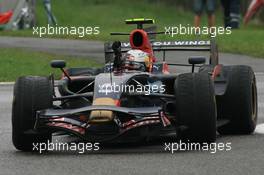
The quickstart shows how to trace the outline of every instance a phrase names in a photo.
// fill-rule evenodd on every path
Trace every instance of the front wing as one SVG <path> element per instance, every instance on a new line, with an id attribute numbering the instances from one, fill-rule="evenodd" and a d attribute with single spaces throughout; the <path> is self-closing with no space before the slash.
<path id="1" fill-rule="evenodd" d="M 105 140 L 111 140 L 120 136 L 124 134 L 128 131 L 138 128 L 146 126 L 155 125 L 159 125 L 164 128 L 171 125 L 171 122 L 167 116 L 166 116 L 161 107 L 146 107 L 134 108 L 111 106 L 99 106 L 94 105 L 75 109 L 50 109 L 39 111 L 37 112 L 36 117 L 35 130 L 46 129 L 52 129 L 52 132 L 60 131 L 60 130 L 76 135 L 81 138 L 85 140 L 89 140 L 91 134 L 89 129 L 95 125 L 89 119 L 89 115 L 91 111 L 111 111 L 117 114 L 124 114 L 121 116 L 131 116 L 130 120 L 125 120 L 125 121 L 121 118 L 115 117 L 112 122 L 118 130 L 118 131 L 110 136 Z M 95 124 L 100 127 L 100 123 Z"/>

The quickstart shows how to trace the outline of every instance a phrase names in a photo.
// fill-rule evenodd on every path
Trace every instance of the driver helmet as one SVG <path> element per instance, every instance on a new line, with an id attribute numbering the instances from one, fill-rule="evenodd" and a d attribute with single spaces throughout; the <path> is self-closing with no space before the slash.
<path id="1" fill-rule="evenodd" d="M 124 68 L 130 70 L 147 71 L 149 70 L 150 66 L 150 57 L 148 53 L 141 50 L 135 49 L 133 49 L 129 51 L 125 54 L 125 57 Z"/>

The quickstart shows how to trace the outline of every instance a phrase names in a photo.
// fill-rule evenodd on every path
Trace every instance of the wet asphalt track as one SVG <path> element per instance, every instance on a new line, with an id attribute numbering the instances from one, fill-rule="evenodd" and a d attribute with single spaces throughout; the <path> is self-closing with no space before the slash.
<path id="1" fill-rule="evenodd" d="M 33 153 L 25 153 L 14 150 L 11 140 L 11 117 L 12 85 L 0 85 L 0 92 L 0 175 L 25 174 L 39 175 L 54 174 L 114 174 L 116 175 L 123 174 L 181 174 L 185 175 L 192 174 L 204 174 L 202 175 L 221 174 L 244 175 L 248 174 L 259 175 L 263 174 L 264 166 L 264 126 L 260 124 L 264 122 L 264 75 L 263 70 L 264 64 L 264 60 L 252 59 L 246 56 L 225 54 L 221 54 L 223 64 L 248 64 L 252 66 L 256 72 L 257 77 L 259 102 L 259 124 L 254 134 L 249 136 L 219 136 L 217 140 L 218 143 L 222 142 L 225 143 L 231 142 L 232 149 L 229 151 L 219 151 L 213 154 L 208 151 L 179 151 L 172 154 L 168 152 L 164 151 L 164 142 L 156 142 L 151 145 L 144 145 L 140 143 L 136 145 L 109 147 L 101 147 L 99 151 L 95 152 L 86 152 L 82 155 L 72 151 L 64 152 L 54 151 L 43 154 Z M 186 55 L 182 54 L 176 56 L 182 58 L 177 60 L 186 60 Z M 56 136 L 54 140 L 66 141 L 70 138 L 64 139 Z M 169 61 L 173 61 L 176 55 L 169 54 Z M 185 69 L 179 68 L 180 71 L 188 71 Z M 3 40 L 0 38 L 0 45 Z M 99 52 L 96 56 L 100 57 Z M 87 54 L 83 49 L 83 53 Z"/>

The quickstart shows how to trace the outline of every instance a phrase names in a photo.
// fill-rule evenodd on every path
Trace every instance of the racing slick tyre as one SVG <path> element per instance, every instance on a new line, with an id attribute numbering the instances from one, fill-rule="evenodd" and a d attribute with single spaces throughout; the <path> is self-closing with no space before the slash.
<path id="1" fill-rule="evenodd" d="M 176 112 L 177 120 L 181 126 L 186 126 L 186 130 L 182 131 L 183 140 L 187 139 L 192 142 L 205 142 L 210 143 L 216 141 L 216 105 L 214 92 L 212 80 L 208 74 L 200 73 L 187 73 L 179 75 L 176 79 L 174 86 L 176 101 Z"/>
<path id="2" fill-rule="evenodd" d="M 223 126 L 217 129 L 220 134 L 250 134 L 254 132 L 257 122 L 258 107 L 257 96 L 256 80 L 255 75 L 251 67 L 239 65 L 240 66 L 225 66 L 223 71 L 226 71 L 228 78 L 228 83 L 226 93 L 222 96 L 217 97 L 218 107 L 219 105 L 219 111 L 222 116 L 230 121 L 227 125 L 223 125 Z"/>
<path id="3" fill-rule="evenodd" d="M 14 86 L 14 93 L 12 111 L 12 138 L 14 146 L 19 150 L 26 151 L 32 151 L 33 147 L 33 143 L 47 143 L 48 140 L 51 140 L 51 133 L 44 133 L 34 132 L 33 130 L 35 122 L 36 111 L 39 110 L 48 108 L 52 107 L 52 98 L 53 90 L 52 85 L 48 77 L 41 77 L 30 76 L 26 77 L 22 77 L 18 78 Z"/>

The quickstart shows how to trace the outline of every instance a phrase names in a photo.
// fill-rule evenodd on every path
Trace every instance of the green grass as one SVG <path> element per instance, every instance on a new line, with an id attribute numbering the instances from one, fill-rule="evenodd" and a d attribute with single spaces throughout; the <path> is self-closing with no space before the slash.
<path id="1" fill-rule="evenodd" d="M 230 36 L 226 35 L 218 38 L 218 43 L 221 51 L 232 53 L 244 54 L 253 56 L 261 58 L 264 58 L 264 33 L 263 29 L 259 30 L 260 29 L 253 29 L 253 28 L 250 30 L 243 28 L 239 30 L 234 30 Z"/>
<path id="2" fill-rule="evenodd" d="M 124 24 L 124 20 L 128 18 L 142 17 L 149 18 L 154 18 L 160 30 L 163 30 L 165 26 L 176 26 L 180 24 L 185 25 L 193 23 L 193 13 L 178 7 L 169 5 L 161 2 L 156 2 L 150 3 L 150 0 L 138 0 L 134 1 L 128 0 L 113 0 L 109 1 L 105 0 L 74 0 L 74 2 L 71 0 L 52 0 L 52 7 L 55 15 L 58 20 L 60 26 L 100 26 L 100 35 L 88 36 L 84 38 L 79 38 L 76 36 L 47 36 L 47 37 L 79 39 L 96 40 L 106 41 L 109 40 L 125 40 L 128 38 L 124 37 L 110 36 L 109 33 L 115 31 L 122 32 L 127 32 L 134 28 L 134 26 L 129 26 Z M 263 24 L 255 25 L 251 24 L 248 28 L 244 27 L 238 30 L 234 30 L 231 35 L 221 36 L 217 38 L 219 45 L 220 51 L 227 52 L 245 54 L 264 58 L 264 35 Z M 41 1 L 37 1 L 37 12 L 38 26 L 46 26 L 47 22 L 46 15 Z M 6 31 L 0 32 L 0 35 L 23 36 L 32 36 L 32 30 L 28 30 L 26 31 Z M 176 38 L 162 37 L 157 39 L 166 40 L 189 39 L 193 37 L 187 36 L 185 37 L 181 36 Z M 223 20 L 221 9 L 217 13 L 217 26 L 221 26 Z M 203 17 L 202 25 L 206 25 L 206 17 Z"/>
<path id="3" fill-rule="evenodd" d="M 50 61 L 55 58 L 58 59 L 63 59 L 67 61 L 67 67 L 97 67 L 101 65 L 87 58 L 74 58 L 61 56 L 50 54 L 40 52 L 28 51 L 17 49 L 4 49 L 0 48 L 1 57 L 0 82 L 6 81 L 15 81 L 17 77 L 22 76 L 30 75 L 47 76 L 51 74 L 49 73 L 54 73 L 57 80 L 62 74 L 60 70 L 56 69 L 50 67 Z"/>

